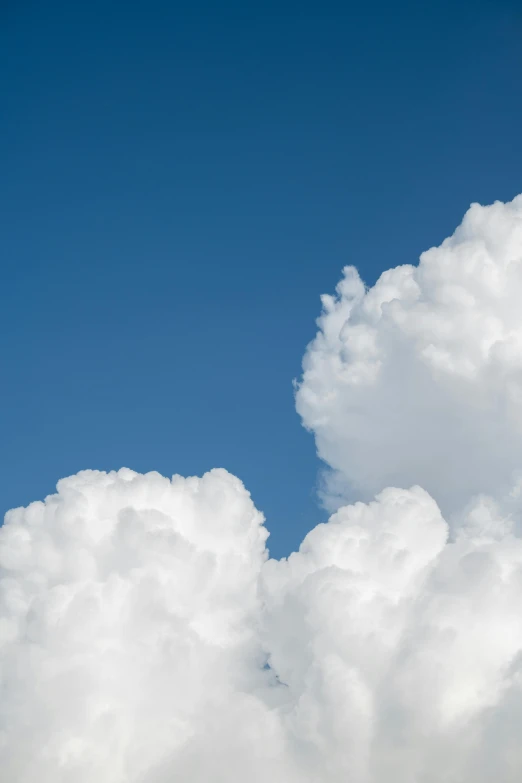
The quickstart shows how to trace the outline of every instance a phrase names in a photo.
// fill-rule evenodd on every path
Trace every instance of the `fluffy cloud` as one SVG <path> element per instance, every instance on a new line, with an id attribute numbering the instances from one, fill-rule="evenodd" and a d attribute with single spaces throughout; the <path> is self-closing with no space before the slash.
<path id="1" fill-rule="evenodd" d="M 522 544 L 491 500 L 482 499 L 469 508 L 457 536 L 451 541 L 437 505 L 423 489 L 387 489 L 372 503 L 345 507 L 307 536 L 298 552 L 279 562 L 266 559 L 264 526 L 241 482 L 224 471 L 214 471 L 200 479 L 165 478 L 123 470 L 109 475 L 90 471 L 60 482 L 56 496 L 9 513 L 0 534 L 0 664 L 2 699 L 0 703 L 0 757 L 4 778 L 15 783 L 92 783 L 169 783 L 173 780 L 315 783 L 465 780 L 488 783 L 492 775 L 506 783 L 519 779 L 520 763 L 522 615 Z"/>
<path id="2" fill-rule="evenodd" d="M 367 292 L 354 270 L 346 270 L 336 298 L 325 297 L 319 335 L 308 351 L 297 403 L 306 425 L 315 432 L 321 456 L 331 465 L 337 486 L 370 500 L 343 506 L 307 535 L 298 552 L 281 561 L 267 559 L 265 522 L 240 481 L 221 469 L 196 478 L 87 471 L 59 482 L 56 496 L 8 513 L 0 534 L 0 770 L 8 783 L 172 783 L 175 779 L 195 783 L 461 783 L 519 782 L 522 763 L 522 540 L 519 536 L 520 484 L 506 492 L 522 462 L 518 456 L 522 408 L 519 402 L 522 320 L 516 301 L 522 293 L 522 198 L 511 204 L 472 208 L 453 238 L 423 256 L 419 267 L 391 269 Z"/>
<path id="3" fill-rule="evenodd" d="M 0 704 L 0 756 L 3 777 L 13 783 L 34 781 L 105 782 L 144 780 L 164 757 L 190 745 L 206 724 L 213 724 L 233 693 L 240 693 L 251 657 L 256 656 L 255 621 L 258 610 L 257 579 L 265 554 L 263 521 L 240 482 L 224 471 L 214 471 L 199 479 L 174 478 L 172 482 L 156 474 L 142 476 L 123 469 L 114 475 L 88 471 L 59 483 L 57 496 L 8 513 L 0 535 L 0 617 L 0 670 L 2 693 Z"/>
<path id="4" fill-rule="evenodd" d="M 326 493 L 332 505 L 336 504 L 335 495 L 369 499 L 385 485 L 408 486 L 417 482 L 433 495 L 449 514 L 475 494 L 505 491 L 522 465 L 522 204 L 521 195 L 509 204 L 496 203 L 486 208 L 474 204 L 453 236 L 422 255 L 418 266 L 404 265 L 386 271 L 372 288 L 366 289 L 354 267 L 346 267 L 335 297 L 324 295 L 320 331 L 305 356 L 303 380 L 297 394 L 297 407 L 305 425 L 315 433 L 319 455 L 335 471 L 329 475 Z"/>

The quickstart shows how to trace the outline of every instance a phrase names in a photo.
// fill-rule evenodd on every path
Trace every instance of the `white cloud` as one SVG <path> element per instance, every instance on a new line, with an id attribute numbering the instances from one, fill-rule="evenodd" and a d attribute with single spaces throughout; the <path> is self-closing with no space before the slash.
<path id="1" fill-rule="evenodd" d="M 265 554 L 263 521 L 239 480 L 218 469 L 199 479 L 174 478 L 172 482 L 156 474 L 140 475 L 124 470 L 111 474 L 88 471 L 58 483 L 59 494 L 8 514 L 0 535 L 1 676 L 0 727 L 0 754 L 2 778 L 13 783 L 29 781 L 108 782 L 139 780 L 165 757 L 192 742 L 202 722 L 209 720 L 241 690 L 251 656 L 256 656 L 255 619 L 258 611 L 257 580 Z"/>
<path id="2" fill-rule="evenodd" d="M 518 783 L 522 766 L 522 539 L 518 535 L 521 482 L 508 494 L 504 489 L 521 465 L 518 442 L 522 408 L 518 401 L 522 320 L 516 305 L 522 286 L 522 198 L 508 205 L 472 209 L 454 238 L 424 256 L 420 267 L 391 270 L 367 293 L 355 273 L 347 272 L 335 300 L 326 298 L 320 334 L 308 352 L 297 404 L 307 426 L 314 430 L 322 457 L 363 495 L 379 492 L 372 502 L 346 505 L 308 534 L 298 551 L 283 561 L 267 560 L 263 520 L 240 481 L 221 469 L 196 478 L 87 471 L 59 482 L 57 495 L 9 513 L 0 533 L 0 779 L 13 783 L 167 783 L 178 780 L 194 783 L 467 783 Z M 413 488 L 380 490 L 387 482 Z M 471 498 L 478 489 L 493 495 Z M 444 520 L 436 500 L 449 512 Z"/>
<path id="3" fill-rule="evenodd" d="M 514 472 L 522 468 L 522 216 L 522 195 L 509 204 L 496 203 L 488 208 L 474 204 L 453 236 L 422 255 L 419 266 L 402 266 L 386 271 L 372 288 L 366 290 L 355 269 L 347 266 L 335 297 L 323 296 L 324 313 L 319 320 L 320 331 L 305 356 L 303 380 L 297 394 L 297 407 L 305 425 L 315 433 L 319 455 L 333 468 L 326 494 L 369 499 L 385 485 L 408 486 L 417 482 L 432 494 L 446 512 L 452 512 L 477 492 L 495 493 L 506 490 Z"/>

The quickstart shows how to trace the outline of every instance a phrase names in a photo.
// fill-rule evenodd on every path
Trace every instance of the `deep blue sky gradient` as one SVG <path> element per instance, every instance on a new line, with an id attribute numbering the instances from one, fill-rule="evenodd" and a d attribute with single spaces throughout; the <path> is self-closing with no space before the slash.
<path id="1" fill-rule="evenodd" d="M 509 200 L 522 189 L 522 7 L 510 2 L 363 3 L 29 2 L 4 2 L 0 11 L 2 74 L 1 303 L 0 510 L 27 503 L 52 492 L 57 479 L 84 468 L 113 469 L 124 465 L 140 471 L 193 474 L 221 465 L 241 477 L 267 517 L 272 551 L 279 556 L 296 547 L 306 530 L 325 517 L 313 495 L 318 465 L 312 437 L 303 430 L 294 411 L 292 379 L 298 375 L 304 347 L 314 334 L 320 293 L 332 292 L 345 263 L 355 263 L 369 284 L 387 267 L 417 260 L 419 253 L 451 233 L 471 201 Z"/>

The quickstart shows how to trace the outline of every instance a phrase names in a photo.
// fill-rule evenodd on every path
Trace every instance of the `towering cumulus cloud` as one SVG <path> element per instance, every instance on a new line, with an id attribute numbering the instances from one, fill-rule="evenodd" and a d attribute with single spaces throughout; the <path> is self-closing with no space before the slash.
<path id="1" fill-rule="evenodd" d="M 354 269 L 347 269 L 334 297 L 324 297 L 318 335 L 307 351 L 296 404 L 306 426 L 315 433 L 319 454 L 331 468 L 325 492 L 333 506 L 353 498 L 307 535 L 298 552 L 281 561 L 268 560 L 263 520 L 240 481 L 221 469 L 193 478 L 87 471 L 59 482 L 56 496 L 8 513 L 0 534 L 0 778 L 8 783 L 337 783 L 518 783 L 522 766 L 522 539 L 518 534 L 521 515 L 522 399 L 522 197 L 509 204 L 471 208 L 454 236 L 422 256 L 419 266 L 390 269 L 367 291 Z"/>
<path id="2" fill-rule="evenodd" d="M 369 499 L 384 486 L 419 483 L 433 495 L 445 511 L 454 511 L 476 493 L 506 491 L 522 463 L 522 195 L 509 204 L 496 203 L 487 208 L 474 204 L 453 236 L 422 255 L 418 266 L 404 265 L 386 271 L 372 289 L 367 290 L 354 267 L 346 267 L 335 297 L 324 295 L 319 334 L 306 353 L 303 378 L 296 404 L 306 426 L 315 432 L 319 454 L 335 471 L 329 478 L 327 493 L 344 492 Z"/>

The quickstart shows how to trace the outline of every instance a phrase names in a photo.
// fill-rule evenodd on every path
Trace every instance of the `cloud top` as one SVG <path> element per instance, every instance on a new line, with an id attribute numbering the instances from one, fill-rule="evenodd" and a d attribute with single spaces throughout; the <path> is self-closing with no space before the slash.
<path id="1" fill-rule="evenodd" d="M 385 271 L 373 287 L 366 289 L 354 267 L 346 267 L 335 296 L 323 296 L 323 313 L 318 322 L 320 331 L 306 352 L 302 382 L 297 393 L 297 408 L 306 427 L 314 432 L 320 457 L 333 469 L 325 492 L 332 505 L 338 503 L 336 495 L 369 499 L 384 486 L 420 484 L 432 494 L 446 512 L 453 512 L 475 494 L 505 491 L 522 463 L 522 210 L 522 195 L 509 204 L 473 205 L 452 237 L 422 255 L 418 266 L 404 265 Z"/>

